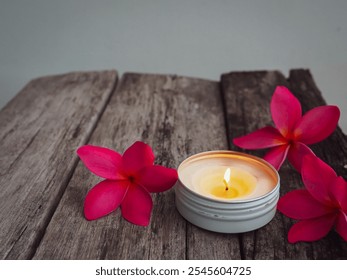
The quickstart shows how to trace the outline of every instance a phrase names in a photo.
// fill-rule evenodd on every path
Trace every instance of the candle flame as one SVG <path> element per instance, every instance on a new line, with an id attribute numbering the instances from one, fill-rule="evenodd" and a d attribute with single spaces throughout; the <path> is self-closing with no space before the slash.
<path id="1" fill-rule="evenodd" d="M 229 184 L 231 172 L 230 168 L 227 168 L 224 175 L 224 179 L 223 181 L 225 185 L 226 188 L 224 189 L 227 190 L 229 189 Z"/>

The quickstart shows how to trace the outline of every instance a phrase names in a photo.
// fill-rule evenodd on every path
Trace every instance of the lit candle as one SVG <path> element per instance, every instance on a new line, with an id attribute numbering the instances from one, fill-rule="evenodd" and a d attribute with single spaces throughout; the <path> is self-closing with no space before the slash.
<path id="1" fill-rule="evenodd" d="M 182 162 L 178 169 L 178 175 L 179 179 L 176 188 L 176 204 L 179 211 L 185 218 L 194 224 L 207 229 L 220 232 L 242 232 L 252 230 L 260 227 L 269 222 L 274 216 L 279 195 L 279 177 L 277 171 L 269 164 L 260 158 L 241 153 L 226 151 L 213 151 L 198 154 L 190 157 Z"/>
<path id="2" fill-rule="evenodd" d="M 209 196 L 210 194 L 212 198 L 230 199 L 244 198 L 250 195 L 254 190 L 257 183 L 257 179 L 252 175 L 248 172 L 244 170 L 235 168 L 232 169 L 228 167 L 225 172 L 222 179 L 220 172 L 209 173 L 210 176 L 204 176 L 201 182 L 201 188 L 202 194 Z"/>
<path id="3" fill-rule="evenodd" d="M 263 162 L 248 155 L 235 153 L 226 153 L 222 152 L 217 154 L 200 154 L 196 157 L 191 157 L 182 163 L 178 170 L 179 178 L 184 185 L 199 194 L 213 199 L 222 200 L 241 200 L 250 199 L 262 196 L 270 191 L 276 186 L 277 180 L 276 175 L 271 168 Z"/>

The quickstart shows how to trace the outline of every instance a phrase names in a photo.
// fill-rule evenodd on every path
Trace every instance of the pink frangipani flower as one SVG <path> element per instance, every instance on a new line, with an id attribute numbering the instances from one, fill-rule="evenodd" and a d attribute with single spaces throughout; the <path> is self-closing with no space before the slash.
<path id="1" fill-rule="evenodd" d="M 281 197 L 278 203 L 278 210 L 287 216 L 294 219 L 301 220 L 292 226 L 288 234 L 288 242 L 293 243 L 300 241 L 315 241 L 325 237 L 334 225 L 336 230 L 343 239 L 347 242 L 347 183 L 342 177 L 338 177 L 332 168 L 316 156 L 306 156 L 303 160 L 301 174 L 306 189 L 296 190 L 292 191 Z"/>
<path id="2" fill-rule="evenodd" d="M 242 137 L 234 138 L 233 143 L 237 146 L 246 149 L 256 149 L 271 148 L 264 158 L 278 170 L 279 170 L 284 161 L 287 156 L 291 164 L 300 172 L 302 160 L 304 156 L 313 154 L 312 150 L 307 146 L 321 141 L 330 135 L 335 129 L 339 120 L 340 112 L 338 106 L 319 106 L 309 111 L 302 116 L 302 112 L 301 105 L 297 98 L 284 86 L 277 86 L 272 98 L 270 108 L 273 121 L 276 127 L 268 126 L 260 129 Z"/>
<path id="3" fill-rule="evenodd" d="M 93 220 L 104 216 L 112 212 L 121 206 L 121 212 L 123 217 L 129 221 L 137 225 L 146 226 L 149 224 L 151 212 L 153 204 L 149 193 L 162 192 L 171 188 L 177 180 L 177 170 L 168 168 L 154 164 L 154 155 L 150 146 L 142 142 L 138 141 L 128 148 L 122 155 L 110 149 L 102 147 L 87 145 L 80 147 L 76 152 L 87 168 L 95 174 L 106 179 L 93 187 L 88 193 L 85 199 L 84 208 L 84 214 L 87 220 Z"/>

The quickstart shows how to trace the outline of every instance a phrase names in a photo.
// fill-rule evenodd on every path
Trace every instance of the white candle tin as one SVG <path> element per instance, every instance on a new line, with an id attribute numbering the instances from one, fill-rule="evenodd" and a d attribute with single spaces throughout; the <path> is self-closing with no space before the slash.
<path id="1" fill-rule="evenodd" d="M 197 154 L 190 157 L 183 161 L 178 168 L 178 180 L 175 188 L 176 202 L 176 206 L 180 214 L 188 221 L 197 226 L 211 231 L 225 233 L 238 233 L 251 231 L 259 228 L 270 222 L 276 213 L 276 208 L 279 197 L 280 179 L 277 171 L 268 163 L 262 159 L 254 156 L 242 153 L 230 151 L 211 151 Z M 231 199 L 220 199 L 206 196 L 201 194 L 198 189 L 193 186 L 194 173 L 197 173 L 201 167 L 217 165 L 215 164 L 227 167 L 235 164 L 250 168 L 259 180 L 262 190 L 256 190 L 255 194 L 245 198 Z M 262 180 L 262 177 L 268 178 L 269 186 L 265 186 L 267 181 Z"/>

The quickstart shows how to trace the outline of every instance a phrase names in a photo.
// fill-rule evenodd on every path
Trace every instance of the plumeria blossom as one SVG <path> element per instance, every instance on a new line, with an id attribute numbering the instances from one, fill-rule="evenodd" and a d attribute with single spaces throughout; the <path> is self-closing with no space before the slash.
<path id="1" fill-rule="evenodd" d="M 338 106 L 320 106 L 312 109 L 302 116 L 302 112 L 301 105 L 297 98 L 284 86 L 278 86 L 275 90 L 270 104 L 271 114 L 275 127 L 269 126 L 260 129 L 242 137 L 234 138 L 233 142 L 236 146 L 247 149 L 254 149 L 271 148 L 264 158 L 278 170 L 279 170 L 287 156 L 291 164 L 300 172 L 302 160 L 304 156 L 313 154 L 312 150 L 307 146 L 321 141 L 330 135 L 335 129 L 339 120 L 340 112 Z"/>
<path id="2" fill-rule="evenodd" d="M 88 169 L 97 175 L 106 179 L 93 187 L 88 193 L 85 199 L 84 208 L 84 214 L 87 220 L 93 220 L 104 216 L 114 211 L 120 206 L 122 215 L 127 220 L 137 225 L 146 226 L 149 224 L 151 212 L 153 205 L 151 197 L 149 193 L 163 192 L 171 188 L 177 180 L 177 170 L 168 168 L 154 164 L 154 155 L 150 146 L 142 142 L 136 142 L 121 155 L 115 151 L 107 148 L 89 145 L 82 146 L 77 151 L 78 155 Z"/>
<path id="3" fill-rule="evenodd" d="M 292 226 L 288 234 L 288 241 L 292 243 L 300 241 L 315 241 L 325 237 L 334 225 L 336 230 L 343 239 L 347 242 L 347 183 L 342 177 L 338 177 L 332 168 L 316 156 L 306 156 L 303 160 L 301 176 L 306 189 L 296 190 L 292 191 L 281 197 L 278 203 L 278 210 L 289 217 L 300 221 Z"/>

